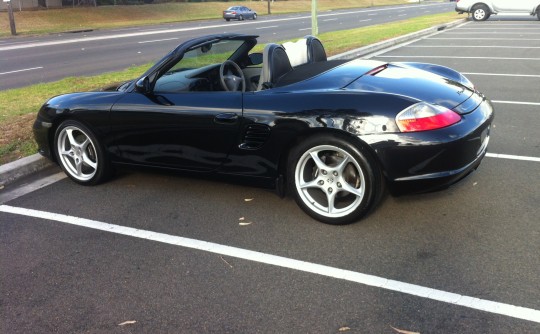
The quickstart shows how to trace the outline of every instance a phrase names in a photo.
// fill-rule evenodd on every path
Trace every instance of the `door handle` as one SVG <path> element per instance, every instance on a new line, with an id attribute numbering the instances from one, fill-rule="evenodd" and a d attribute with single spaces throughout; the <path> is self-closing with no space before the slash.
<path id="1" fill-rule="evenodd" d="M 216 123 L 227 124 L 235 124 L 238 119 L 238 115 L 235 113 L 222 113 L 215 116 L 214 120 Z"/>

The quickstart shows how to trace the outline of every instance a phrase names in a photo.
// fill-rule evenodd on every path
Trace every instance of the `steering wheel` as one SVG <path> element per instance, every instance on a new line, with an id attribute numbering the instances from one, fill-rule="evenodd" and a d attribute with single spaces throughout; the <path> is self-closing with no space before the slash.
<path id="1" fill-rule="evenodd" d="M 246 87 L 246 83 L 244 75 L 240 67 L 234 62 L 230 60 L 225 60 L 221 65 L 219 70 L 220 82 L 224 90 L 229 91 L 238 91 L 241 84 L 241 91 L 245 92 Z M 225 69 L 229 64 L 229 71 L 225 74 Z M 230 67 L 234 68 L 234 71 L 231 70 Z"/>

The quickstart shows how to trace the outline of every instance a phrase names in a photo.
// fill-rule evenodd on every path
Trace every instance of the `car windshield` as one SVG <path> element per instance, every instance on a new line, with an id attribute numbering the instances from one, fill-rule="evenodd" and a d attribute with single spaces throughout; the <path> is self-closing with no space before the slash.
<path id="1" fill-rule="evenodd" d="M 209 65 L 221 63 L 231 57 L 234 52 L 245 42 L 242 40 L 220 40 L 222 41 L 212 43 L 211 42 L 195 47 L 185 52 L 182 60 L 170 69 L 169 72 L 175 72 L 204 67 Z"/>

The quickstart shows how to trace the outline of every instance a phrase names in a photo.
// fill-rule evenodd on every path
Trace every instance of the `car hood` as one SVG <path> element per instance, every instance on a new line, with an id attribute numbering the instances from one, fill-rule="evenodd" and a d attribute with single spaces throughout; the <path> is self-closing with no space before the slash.
<path id="1" fill-rule="evenodd" d="M 482 98 L 475 93 L 474 90 L 459 82 L 443 76 L 421 69 L 405 66 L 397 64 L 383 64 L 367 72 L 348 86 L 347 89 L 394 94 L 405 96 L 421 101 L 443 106 L 461 113 L 465 113 L 469 112 L 477 106 L 481 102 Z M 464 103 L 474 95 L 474 98 L 468 103 Z"/>

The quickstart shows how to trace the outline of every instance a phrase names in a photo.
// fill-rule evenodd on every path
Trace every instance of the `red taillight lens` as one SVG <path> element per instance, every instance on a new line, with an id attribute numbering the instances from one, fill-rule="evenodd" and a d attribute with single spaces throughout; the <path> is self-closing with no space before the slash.
<path id="1" fill-rule="evenodd" d="M 396 118 L 396 122 L 399 128 L 403 132 L 413 132 L 433 130 L 443 128 L 459 122 L 461 120 L 461 116 L 453 111 L 441 106 L 433 105 L 424 102 L 420 102 L 405 109 L 398 114 Z"/>

